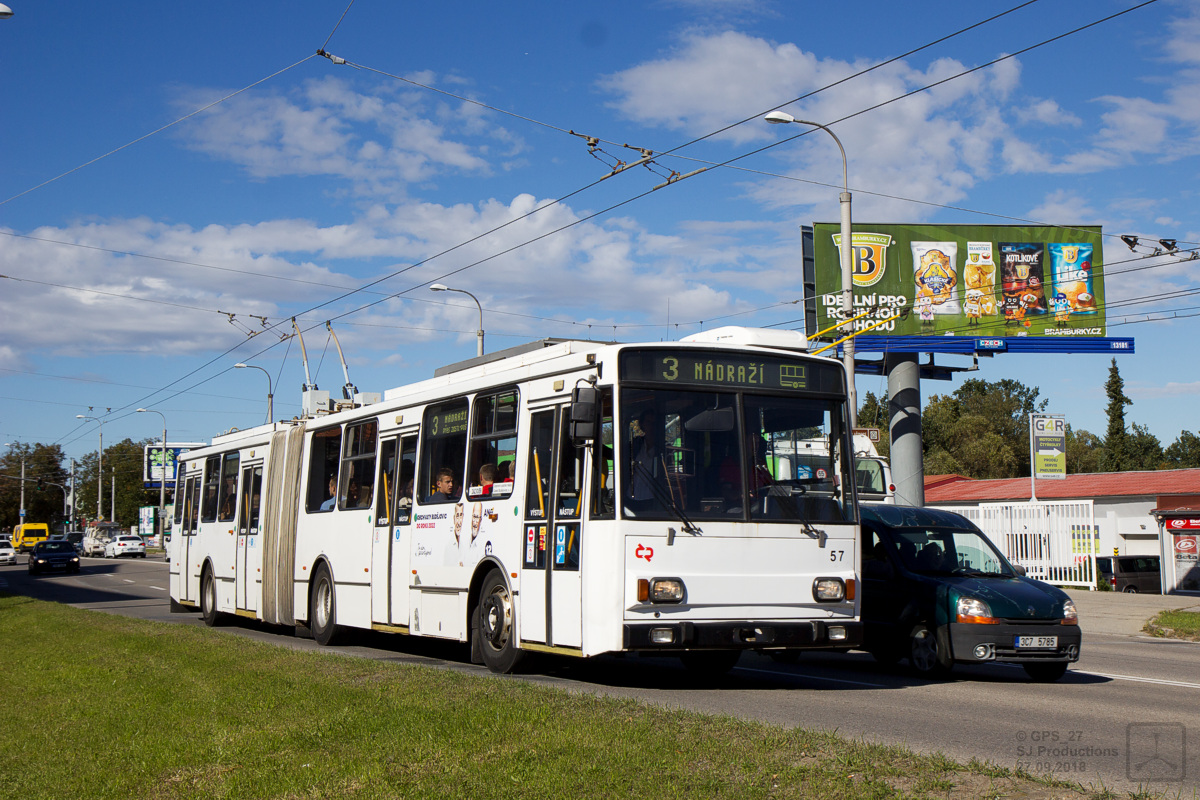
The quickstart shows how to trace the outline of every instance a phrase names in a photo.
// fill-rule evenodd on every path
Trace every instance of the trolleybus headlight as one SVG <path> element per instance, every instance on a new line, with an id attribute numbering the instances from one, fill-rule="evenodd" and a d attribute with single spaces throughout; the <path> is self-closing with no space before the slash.
<path id="1" fill-rule="evenodd" d="M 840 602 L 846 598 L 846 586 L 842 578 L 819 578 L 814 580 L 812 591 L 814 599 L 819 602 Z"/>
<path id="2" fill-rule="evenodd" d="M 682 603 L 684 594 L 683 581 L 679 578 L 649 578 L 647 592 L 647 600 L 653 603 Z"/>
<path id="3" fill-rule="evenodd" d="M 672 628 L 651 628 L 649 637 L 652 644 L 671 644 L 675 642 L 675 630 Z"/>
<path id="4" fill-rule="evenodd" d="M 1060 624 L 1065 625 L 1078 625 L 1078 613 L 1072 600 L 1068 599 L 1064 603 L 1064 617 Z"/>
<path id="5" fill-rule="evenodd" d="M 960 596 L 957 601 L 956 616 L 956 622 L 961 623 L 988 624 L 999 624 L 1000 620 L 993 617 L 990 607 L 986 602 L 980 599 L 967 596 Z"/>

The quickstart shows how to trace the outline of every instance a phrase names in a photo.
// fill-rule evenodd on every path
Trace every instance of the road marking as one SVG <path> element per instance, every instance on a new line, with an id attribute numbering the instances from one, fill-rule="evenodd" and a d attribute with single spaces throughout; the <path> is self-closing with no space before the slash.
<path id="1" fill-rule="evenodd" d="M 131 584 L 135 583 L 135 581 L 128 579 L 123 579 L 123 582 L 126 583 Z"/>
<path id="2" fill-rule="evenodd" d="M 1143 677 L 1072 670 L 1070 674 L 1085 675 L 1120 680 L 1126 680 L 1136 682 L 1150 683 L 1185 688 L 1195 688 L 1200 689 L 1200 683 L 1185 682 Z"/>
<path id="3" fill-rule="evenodd" d="M 750 672 L 773 676 L 778 678 L 784 676 L 793 677 L 799 679 L 824 681 L 879 688 L 884 688 L 886 684 L 871 683 L 824 677 L 798 673 L 781 672 L 749 668 L 736 668 L 740 672 Z"/>
<path id="4" fill-rule="evenodd" d="M 155 586 L 151 585 L 150 588 L 153 589 L 163 591 L 167 590 L 163 587 Z"/>

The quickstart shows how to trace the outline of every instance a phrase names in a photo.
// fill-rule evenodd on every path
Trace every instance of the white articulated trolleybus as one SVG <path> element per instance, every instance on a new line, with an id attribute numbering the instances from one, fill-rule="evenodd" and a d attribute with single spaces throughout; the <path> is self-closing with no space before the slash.
<path id="1" fill-rule="evenodd" d="M 808 648 L 852 648 L 863 641 L 856 593 L 858 524 L 843 366 L 835 360 L 806 355 L 803 334 L 727 327 L 668 343 L 624 344 L 546 340 L 442 369 L 430 380 L 388 391 L 379 402 L 226 434 L 181 456 L 170 561 L 172 610 L 198 609 L 210 625 L 226 613 L 309 630 L 318 643 L 329 644 L 347 627 L 470 641 L 472 659 L 500 673 L 513 669 L 526 650 L 577 656 L 624 652 L 678 656 L 696 670 L 727 671 L 747 648 L 784 658 Z M 795 463 L 798 441 L 827 440 L 822 464 Z"/>

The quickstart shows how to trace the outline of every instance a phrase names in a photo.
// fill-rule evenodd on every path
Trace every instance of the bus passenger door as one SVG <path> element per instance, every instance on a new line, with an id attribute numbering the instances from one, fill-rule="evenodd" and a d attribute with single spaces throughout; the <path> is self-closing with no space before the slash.
<path id="1" fill-rule="evenodd" d="M 580 557 L 582 538 L 582 452 L 578 455 L 566 435 L 567 415 L 565 407 L 532 412 L 529 433 L 527 484 L 523 530 L 523 568 L 519 611 L 521 641 L 578 649 L 582 644 Z"/>
<path id="2" fill-rule="evenodd" d="M 245 467 L 241 473 L 235 568 L 236 608 L 253 611 L 257 610 L 261 581 L 261 539 L 259 532 L 262 474 L 263 466 L 259 465 Z"/>
<path id="3" fill-rule="evenodd" d="M 379 474 L 377 482 L 376 515 L 372 546 L 371 567 L 372 621 L 388 625 L 406 627 L 409 623 L 409 592 L 410 576 L 408 552 L 416 453 L 416 434 L 382 440 L 380 445 Z"/>
<path id="4" fill-rule="evenodd" d="M 176 595 L 181 602 L 196 602 L 196 598 L 190 596 L 188 576 L 189 570 L 190 549 L 197 530 L 201 482 L 200 472 L 187 478 L 184 490 L 184 509 L 181 528 L 174 536 L 177 541 L 174 549 L 176 558 L 174 579 L 178 581 Z"/>

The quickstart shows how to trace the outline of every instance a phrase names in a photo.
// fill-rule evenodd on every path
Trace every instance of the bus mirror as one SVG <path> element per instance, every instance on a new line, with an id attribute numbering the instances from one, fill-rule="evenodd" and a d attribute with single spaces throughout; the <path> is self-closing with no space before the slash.
<path id="1" fill-rule="evenodd" d="M 577 386 L 573 391 L 569 420 L 570 424 L 569 433 L 571 438 L 576 441 L 590 440 L 595 438 L 599 406 L 599 392 L 596 388 L 588 386 Z"/>

